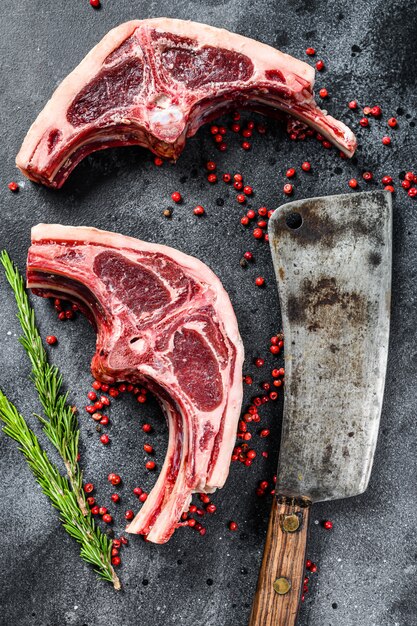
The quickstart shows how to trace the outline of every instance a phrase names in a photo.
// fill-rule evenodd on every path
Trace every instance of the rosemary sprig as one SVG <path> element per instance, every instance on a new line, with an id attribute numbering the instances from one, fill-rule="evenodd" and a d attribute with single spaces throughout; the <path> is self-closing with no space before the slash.
<path id="1" fill-rule="evenodd" d="M 69 477 L 63 477 L 42 448 L 35 434 L 28 426 L 24 418 L 0 390 L 0 418 L 4 423 L 3 431 L 20 444 L 20 448 L 44 493 L 59 512 L 64 528 L 81 546 L 80 554 L 83 559 L 94 566 L 96 572 L 104 579 L 113 583 L 115 589 L 121 589 L 120 582 L 111 564 L 111 541 L 95 524 L 90 512 L 88 511 L 82 486 L 82 473 L 77 462 L 79 434 L 78 421 L 72 408 L 67 402 L 67 394 L 61 392 L 62 379 L 57 368 L 49 364 L 36 325 L 35 317 L 27 296 L 22 277 L 7 253 L 3 250 L 0 260 L 5 269 L 6 276 L 13 290 L 18 308 L 18 317 L 23 330 L 23 336 L 20 340 L 30 359 L 32 366 L 32 377 L 40 398 L 46 417 L 37 416 L 43 426 L 44 431 L 63 459 Z"/>

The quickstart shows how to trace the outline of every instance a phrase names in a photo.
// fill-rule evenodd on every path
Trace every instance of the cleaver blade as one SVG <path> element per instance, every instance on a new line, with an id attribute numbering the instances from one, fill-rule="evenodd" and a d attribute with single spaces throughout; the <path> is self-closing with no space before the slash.
<path id="1" fill-rule="evenodd" d="M 377 438 L 383 398 L 388 348 L 390 313 L 392 230 L 392 206 L 390 192 L 376 191 L 301 200 L 289 203 L 275 210 L 269 224 L 269 241 L 277 279 L 285 344 L 285 386 L 284 409 L 276 488 L 260 574 L 250 622 L 251 626 L 292 626 L 296 621 L 303 576 L 309 512 L 311 503 L 355 496 L 365 491 L 369 481 Z"/>

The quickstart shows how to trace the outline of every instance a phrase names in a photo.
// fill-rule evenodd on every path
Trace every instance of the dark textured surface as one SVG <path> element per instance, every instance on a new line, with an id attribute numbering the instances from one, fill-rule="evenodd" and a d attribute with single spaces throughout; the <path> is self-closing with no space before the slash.
<path id="1" fill-rule="evenodd" d="M 206 261 L 223 281 L 235 305 L 247 353 L 247 371 L 253 372 L 252 358 L 268 352 L 269 338 L 279 325 L 272 267 L 266 245 L 258 245 L 238 221 L 242 212 L 230 187 L 207 185 L 202 164 L 214 156 L 221 170 L 242 171 L 257 191 L 252 205 L 274 207 L 283 202 L 282 188 L 285 169 L 308 158 L 312 163 L 311 175 L 297 175 L 295 198 L 347 191 L 347 180 L 371 168 L 377 180 L 391 173 L 399 186 L 398 173 L 416 166 L 415 95 L 417 48 L 415 44 L 416 8 L 402 0 L 377 0 L 328 3 L 320 0 L 202 2 L 137 2 L 104 0 L 103 10 L 95 12 L 85 0 L 62 3 L 49 0 L 2 1 L 0 48 L 2 87 L 0 112 L 2 165 L 0 240 L 23 270 L 31 225 L 44 221 L 96 226 L 175 246 Z M 318 77 L 318 86 L 327 86 L 331 94 L 328 109 L 353 124 L 361 145 L 355 162 L 340 161 L 335 151 L 325 151 L 315 141 L 292 143 L 276 122 L 268 122 L 268 136 L 254 139 L 252 152 L 241 151 L 237 137 L 230 137 L 228 153 L 219 155 L 205 127 L 188 144 L 177 164 L 155 169 L 149 152 L 133 148 L 103 152 L 82 163 L 62 190 L 54 193 L 26 182 L 17 196 L 7 190 L 8 181 L 23 178 L 15 172 L 14 159 L 26 130 L 61 79 L 112 26 L 129 19 L 159 15 L 195 19 L 252 36 L 302 58 L 307 45 L 315 46 L 329 69 Z M 12 441 L 1 435 L 2 516 L 1 557 L 1 623 L 10 626 L 105 626 L 195 624 L 201 626 L 244 626 L 248 619 L 267 523 L 270 501 L 255 497 L 256 480 L 273 476 L 281 407 L 272 403 L 262 409 L 262 423 L 271 427 L 272 435 L 265 443 L 254 437 L 254 447 L 271 451 L 268 461 L 259 456 L 251 469 L 233 465 L 226 487 L 213 498 L 219 511 L 205 521 L 208 531 L 204 538 L 189 530 L 178 530 L 167 546 L 154 546 L 133 537 L 123 555 L 123 593 L 116 594 L 79 560 L 76 544 L 67 537 Z M 415 416 L 417 353 L 414 343 L 417 257 L 414 217 L 417 206 L 399 187 L 394 207 L 394 266 L 392 335 L 384 410 L 373 475 L 365 496 L 314 507 L 309 555 L 319 566 L 300 616 L 299 625 L 330 626 L 404 626 L 417 624 L 415 584 L 417 565 Z M 141 407 L 123 398 L 112 409 L 111 448 L 99 445 L 92 421 L 81 412 L 82 458 L 86 478 L 96 484 L 99 503 L 109 504 L 108 471 L 119 471 L 125 482 L 115 530 L 123 528 L 123 510 L 136 505 L 130 491 L 136 484 L 151 485 L 143 469 L 145 437 L 138 426 L 149 416 L 156 429 L 157 460 L 161 462 L 167 434 L 156 405 Z M 94 349 L 94 333 L 85 320 L 60 325 L 49 303 L 36 298 L 35 305 L 43 334 L 56 333 L 60 342 L 52 357 L 61 367 L 73 399 L 81 408 L 90 385 L 89 361 Z M 28 417 L 39 407 L 28 380 L 29 368 L 15 335 L 19 332 L 13 299 L 1 277 L 1 387 Z M 359 114 L 349 113 L 345 102 L 355 97 L 363 104 L 381 104 L 385 121 L 371 122 L 371 129 L 358 128 Z M 387 131 L 385 119 L 398 111 L 399 124 L 391 148 L 382 147 L 380 139 Z M 169 222 L 160 214 L 170 203 L 169 194 L 178 187 L 186 198 Z M 245 271 L 238 266 L 241 253 L 248 248 L 256 252 L 256 264 Z M 266 378 L 274 359 L 267 356 L 267 366 L 254 373 L 256 383 Z M 197 219 L 191 212 L 197 202 L 206 206 L 207 218 Z M 315 520 L 332 518 L 335 530 L 326 533 Z M 261 273 L 268 280 L 266 290 L 255 289 L 254 278 Z M 225 528 L 229 518 L 239 522 L 239 531 L 233 534 Z"/>

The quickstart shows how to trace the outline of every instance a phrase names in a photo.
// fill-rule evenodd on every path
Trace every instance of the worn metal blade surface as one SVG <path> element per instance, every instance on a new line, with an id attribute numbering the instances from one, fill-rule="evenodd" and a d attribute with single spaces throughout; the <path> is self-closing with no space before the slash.
<path id="1" fill-rule="evenodd" d="M 269 239 L 277 278 L 285 340 L 285 400 L 276 494 L 310 498 L 313 502 L 357 495 L 365 490 L 369 480 L 377 438 L 384 388 L 389 332 L 391 272 L 392 224 L 391 196 L 389 192 L 378 191 L 294 201 L 275 210 L 269 225 Z"/>

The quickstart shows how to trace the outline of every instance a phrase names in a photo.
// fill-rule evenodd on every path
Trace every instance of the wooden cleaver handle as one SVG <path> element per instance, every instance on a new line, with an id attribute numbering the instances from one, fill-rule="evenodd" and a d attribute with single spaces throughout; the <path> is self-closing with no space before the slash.
<path id="1" fill-rule="evenodd" d="M 309 500 L 297 501 L 283 497 L 274 498 L 268 528 L 263 557 L 250 619 L 249 626 L 294 626 L 296 622 L 305 572 L 305 564 L 309 517 L 311 504 Z"/>

